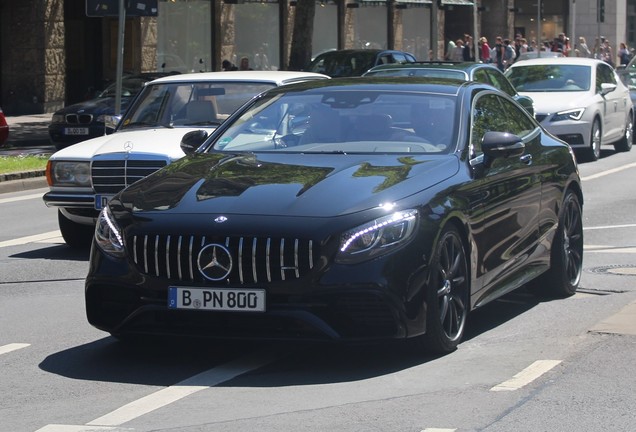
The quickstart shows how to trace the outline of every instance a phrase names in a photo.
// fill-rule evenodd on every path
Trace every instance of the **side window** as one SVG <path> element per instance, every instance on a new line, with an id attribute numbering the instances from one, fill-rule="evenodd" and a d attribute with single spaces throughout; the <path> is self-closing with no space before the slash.
<path id="1" fill-rule="evenodd" d="M 516 91 L 512 85 L 502 73 L 492 70 L 490 70 L 485 73 L 487 73 L 494 86 L 500 89 L 510 96 L 516 95 Z"/>
<path id="2" fill-rule="evenodd" d="M 609 83 L 616 84 L 615 76 L 612 70 L 608 65 L 604 64 L 598 64 L 596 68 L 596 91 L 599 92 L 601 91 L 601 83 Z"/>
<path id="3" fill-rule="evenodd" d="M 395 61 L 391 55 L 389 54 L 385 54 L 381 56 L 380 56 L 377 62 L 378 65 L 383 64 L 395 63 Z"/>
<path id="4" fill-rule="evenodd" d="M 473 104 L 471 129 L 471 157 L 475 157 L 481 155 L 481 142 L 485 133 L 491 131 L 508 132 L 523 137 L 535 129 L 536 125 L 523 109 L 519 107 L 514 103 L 494 93 L 490 93 L 479 97 Z"/>
<path id="5" fill-rule="evenodd" d="M 394 53 L 393 56 L 395 62 L 398 63 L 402 64 L 407 63 L 407 60 L 405 55 L 400 53 Z"/>
<path id="6" fill-rule="evenodd" d="M 486 84 L 492 85 L 487 74 L 485 70 L 481 69 L 480 70 L 476 70 L 473 75 L 473 81 L 474 81 Z"/>

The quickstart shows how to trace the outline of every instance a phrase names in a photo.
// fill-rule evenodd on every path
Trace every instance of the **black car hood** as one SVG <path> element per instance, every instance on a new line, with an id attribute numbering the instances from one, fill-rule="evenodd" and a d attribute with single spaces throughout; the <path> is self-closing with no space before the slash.
<path id="1" fill-rule="evenodd" d="M 115 201 L 139 215 L 148 212 L 165 212 L 179 214 L 250 214 L 268 216 L 284 215 L 289 216 L 330 217 L 366 210 L 407 197 L 443 181 L 459 171 L 459 159 L 454 155 L 431 156 L 423 155 L 371 155 L 265 154 L 255 155 L 201 154 L 184 158 L 127 188 Z"/>
<path id="2" fill-rule="evenodd" d="M 114 114 L 115 108 L 115 97 L 105 97 L 103 98 L 98 98 L 82 102 L 67 106 L 62 109 L 57 111 L 56 114 L 83 113 L 87 113 L 96 115 L 105 114 Z M 126 98 L 122 97 L 121 102 L 122 112 L 129 103 L 131 98 Z"/>

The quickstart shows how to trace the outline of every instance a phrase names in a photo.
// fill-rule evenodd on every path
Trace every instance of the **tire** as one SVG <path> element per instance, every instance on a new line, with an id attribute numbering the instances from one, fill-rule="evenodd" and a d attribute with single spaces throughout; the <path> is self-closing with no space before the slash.
<path id="1" fill-rule="evenodd" d="M 586 160 L 591 161 L 596 161 L 600 158 L 601 138 L 601 131 L 600 122 L 598 118 L 593 121 L 592 128 L 590 138 L 590 147 L 586 149 L 585 154 Z"/>
<path id="2" fill-rule="evenodd" d="M 631 150 L 633 141 L 633 115 L 630 113 L 628 121 L 626 125 L 625 135 L 619 141 L 614 144 L 615 152 L 628 152 Z"/>
<path id="3" fill-rule="evenodd" d="M 553 241 L 550 256 L 550 269 L 530 284 L 539 295 L 556 298 L 565 298 L 575 294 L 581 277 L 583 265 L 583 238 L 582 209 L 577 195 L 571 190 L 566 193 L 559 217 L 559 225 Z"/>
<path id="4" fill-rule="evenodd" d="M 68 219 L 58 208 L 58 224 L 63 238 L 68 246 L 77 249 L 88 249 L 91 245 L 94 232 L 94 227 L 76 223 Z"/>
<path id="5" fill-rule="evenodd" d="M 453 225 L 442 230 L 432 261 L 426 298 L 427 305 L 426 320 L 426 333 L 415 338 L 415 342 L 419 344 L 425 351 L 444 354 L 454 351 L 463 338 L 468 314 L 470 306 L 469 301 L 470 273 L 466 252 L 459 232 Z"/>

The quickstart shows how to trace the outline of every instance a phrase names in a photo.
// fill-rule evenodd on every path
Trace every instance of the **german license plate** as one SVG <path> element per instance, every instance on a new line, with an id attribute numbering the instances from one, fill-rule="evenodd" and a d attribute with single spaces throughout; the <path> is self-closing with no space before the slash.
<path id="1" fill-rule="evenodd" d="M 104 208 L 112 197 L 111 195 L 101 195 L 99 194 L 95 196 L 95 208 L 96 210 L 100 210 Z"/>
<path id="2" fill-rule="evenodd" d="M 173 287 L 169 287 L 168 306 L 171 309 L 192 309 L 201 310 L 224 311 L 263 312 L 266 310 L 265 299 L 266 301 L 265 290 L 261 289 L 225 289 L 203 288 Z"/>
<path id="3" fill-rule="evenodd" d="M 85 127 L 71 127 L 69 128 L 65 128 L 65 135 L 88 135 L 89 133 L 89 129 Z"/>

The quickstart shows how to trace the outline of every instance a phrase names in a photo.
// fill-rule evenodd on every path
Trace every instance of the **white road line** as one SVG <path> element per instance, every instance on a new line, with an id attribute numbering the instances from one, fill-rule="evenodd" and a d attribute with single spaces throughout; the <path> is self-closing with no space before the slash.
<path id="1" fill-rule="evenodd" d="M 54 231 L 33 235 L 5 241 L 0 243 L 0 247 L 16 246 L 34 242 L 38 242 L 50 240 L 56 237 L 60 237 L 62 233 L 58 230 Z"/>
<path id="2" fill-rule="evenodd" d="M 118 426 L 195 393 L 209 388 L 248 372 L 261 367 L 273 361 L 276 357 L 270 354 L 260 354 L 262 355 L 250 356 L 235 360 L 215 368 L 211 369 L 189 378 L 174 385 L 163 389 L 125 405 L 112 412 L 87 423 L 88 426 Z"/>
<path id="3" fill-rule="evenodd" d="M 0 355 L 4 354 L 30 346 L 30 344 L 26 343 L 12 343 L 6 345 L 0 346 Z"/>
<path id="4" fill-rule="evenodd" d="M 16 197 L 10 198 L 4 198 L 0 199 L 0 204 L 9 203 L 26 200 L 38 198 L 42 198 L 44 194 L 43 193 L 39 193 L 37 194 L 33 194 Z"/>
<path id="5" fill-rule="evenodd" d="M 436 428 L 426 428 L 421 431 L 422 432 L 453 432 L 457 430 L 457 429 Z"/>
<path id="6" fill-rule="evenodd" d="M 83 426 L 77 425 L 71 425 L 52 424 L 42 427 L 35 432 L 88 432 L 111 431 L 115 430 L 120 431 L 128 430 L 132 431 L 135 429 L 125 429 L 114 427 Z"/>
<path id="7" fill-rule="evenodd" d="M 604 226 L 588 227 L 583 227 L 584 231 L 587 230 L 600 230 L 604 229 L 625 228 L 631 228 L 636 227 L 636 224 L 623 224 L 621 225 L 608 225 Z"/>
<path id="8" fill-rule="evenodd" d="M 618 172 L 627 169 L 634 167 L 636 167 L 636 163 L 633 163 L 605 171 L 585 177 L 580 178 L 583 181 L 592 180 L 598 178 Z"/>
<path id="9" fill-rule="evenodd" d="M 562 362 L 559 360 L 539 360 L 517 374 L 511 379 L 491 388 L 490 391 L 512 391 L 517 390 L 530 383 Z"/>

